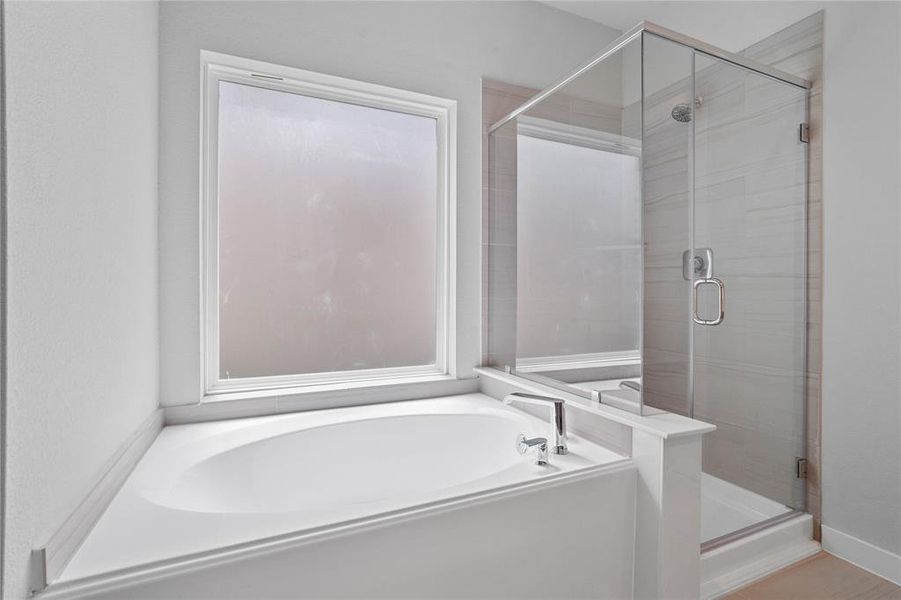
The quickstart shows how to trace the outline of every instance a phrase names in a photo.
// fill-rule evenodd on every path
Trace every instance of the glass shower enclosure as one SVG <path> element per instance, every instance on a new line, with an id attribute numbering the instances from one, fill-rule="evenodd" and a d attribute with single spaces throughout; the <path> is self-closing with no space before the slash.
<path id="1" fill-rule="evenodd" d="M 489 127 L 489 205 L 486 212 L 487 288 L 486 364 L 597 401 L 642 414 L 665 410 L 716 424 L 717 428 L 703 440 L 702 537 L 707 548 L 805 509 L 805 484 L 799 476 L 805 454 L 806 324 L 807 81 L 649 23 L 641 23 L 592 60 Z"/>

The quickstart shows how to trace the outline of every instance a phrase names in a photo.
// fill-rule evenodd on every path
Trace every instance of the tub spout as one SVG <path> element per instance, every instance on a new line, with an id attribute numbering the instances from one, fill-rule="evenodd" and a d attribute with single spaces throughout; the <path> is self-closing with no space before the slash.
<path id="1" fill-rule="evenodd" d="M 539 395 L 520 392 L 516 392 L 506 395 L 503 401 L 506 406 L 515 402 L 521 402 L 525 404 L 542 405 L 551 405 L 552 409 L 551 416 L 551 424 L 554 434 L 554 440 L 553 451 L 555 454 L 564 455 L 568 453 L 565 417 L 565 402 L 563 399 Z"/>

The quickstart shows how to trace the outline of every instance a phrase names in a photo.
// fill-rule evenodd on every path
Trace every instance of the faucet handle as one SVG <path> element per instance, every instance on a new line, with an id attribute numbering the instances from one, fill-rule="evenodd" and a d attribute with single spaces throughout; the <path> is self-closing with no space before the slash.
<path id="1" fill-rule="evenodd" d="M 568 453 L 565 417 L 565 399 L 554 397 L 521 392 L 514 392 L 505 396 L 503 400 L 504 405 L 508 405 L 518 401 L 527 404 L 551 406 L 551 425 L 553 429 L 554 440 L 553 453 L 564 455 Z"/>
<path id="2" fill-rule="evenodd" d="M 538 451 L 538 456 L 536 462 L 537 465 L 544 466 L 548 465 L 548 449 L 547 438 L 542 437 L 526 438 L 524 434 L 518 434 L 516 446 L 518 454 L 526 454 L 532 447 L 537 447 Z"/>

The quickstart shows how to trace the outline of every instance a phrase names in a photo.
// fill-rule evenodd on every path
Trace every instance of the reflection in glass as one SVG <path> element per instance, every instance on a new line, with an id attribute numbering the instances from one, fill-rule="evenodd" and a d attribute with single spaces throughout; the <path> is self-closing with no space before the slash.
<path id="1" fill-rule="evenodd" d="M 529 109 L 517 119 L 517 236 L 516 371 L 540 375 L 569 385 L 583 394 L 598 390 L 625 395 L 638 411 L 638 398 L 634 390 L 619 390 L 621 379 L 640 379 L 642 257 L 641 252 L 641 97 L 640 44 L 638 38 Z"/>
<path id="2" fill-rule="evenodd" d="M 636 312 L 640 283 L 640 234 L 639 157 L 622 151 L 598 137 L 590 144 L 558 135 L 556 140 L 538 137 L 534 128 L 523 128 L 521 120 L 518 144 L 518 279 L 517 366 L 552 366 L 577 360 L 586 361 L 612 353 L 638 358 L 638 316 Z"/>

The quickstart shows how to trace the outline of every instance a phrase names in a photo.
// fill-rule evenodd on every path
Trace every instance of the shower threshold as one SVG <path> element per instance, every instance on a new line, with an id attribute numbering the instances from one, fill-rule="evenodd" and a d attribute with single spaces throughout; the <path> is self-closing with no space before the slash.
<path id="1" fill-rule="evenodd" d="M 792 520 L 796 517 L 805 515 L 806 513 L 793 509 L 789 509 L 788 511 L 776 516 L 707 541 L 702 542 L 701 549 L 702 554 L 744 538 L 757 532 L 762 531 L 786 521 Z"/>
<path id="2" fill-rule="evenodd" d="M 813 538 L 813 521 L 811 515 L 790 508 L 740 487 L 702 472 L 701 491 L 702 503 L 701 588 L 701 597 L 705 599 L 718 598 L 819 551 L 821 546 Z"/>

